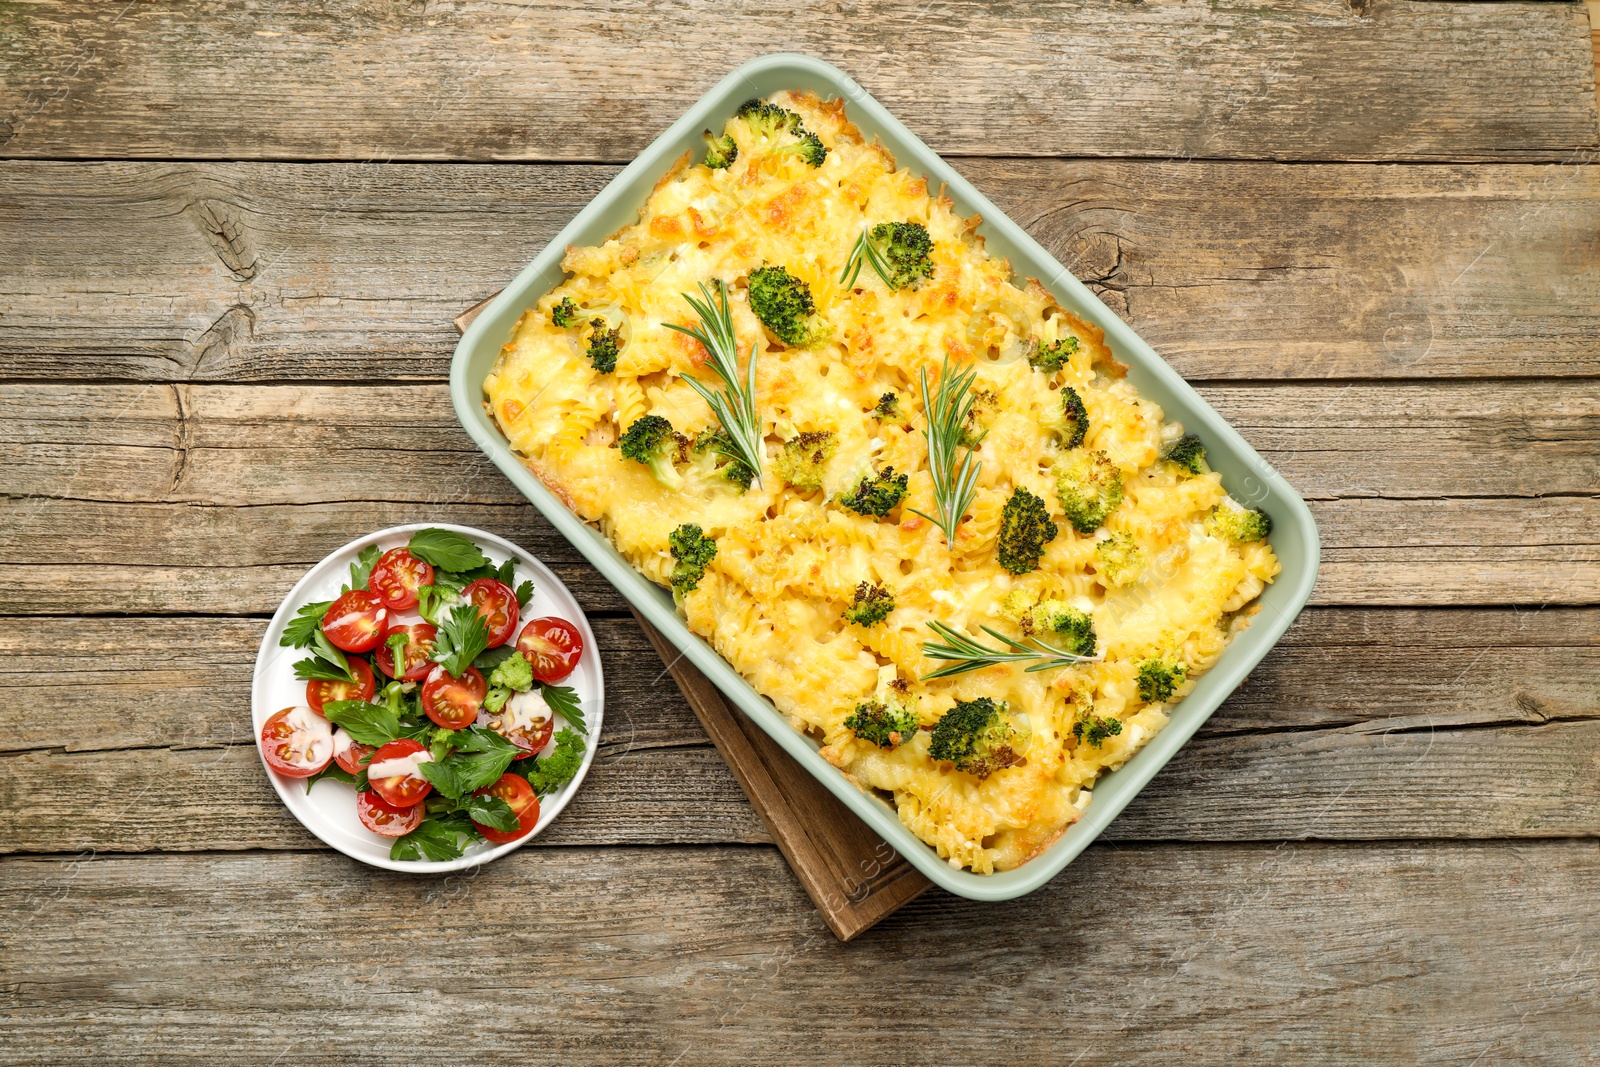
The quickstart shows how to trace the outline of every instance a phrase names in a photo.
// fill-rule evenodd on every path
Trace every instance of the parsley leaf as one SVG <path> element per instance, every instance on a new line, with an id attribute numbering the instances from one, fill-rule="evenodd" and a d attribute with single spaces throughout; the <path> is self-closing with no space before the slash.
<path id="1" fill-rule="evenodd" d="M 294 617 L 286 625 L 279 644 L 286 647 L 304 648 L 310 645 L 323 617 L 332 605 L 333 601 L 310 603 L 302 606 Z"/>
<path id="2" fill-rule="evenodd" d="M 516 587 L 516 594 L 520 607 L 525 609 L 534 594 L 534 585 L 530 580 L 523 582 Z"/>
<path id="3" fill-rule="evenodd" d="M 402 728 L 398 715 L 388 706 L 357 700 L 341 700 L 324 703 L 323 716 L 336 725 L 344 728 L 356 742 L 364 745 L 381 746 L 402 736 Z"/>
<path id="4" fill-rule="evenodd" d="M 446 571 L 465 571 L 488 564 L 488 559 L 472 541 L 455 532 L 436 528 L 425 528 L 414 533 L 408 545 L 409 551 L 418 558 Z"/>
<path id="5" fill-rule="evenodd" d="M 464 851 L 461 841 L 462 836 L 477 837 L 470 821 L 464 816 L 452 814 L 439 817 L 429 816 L 413 831 L 397 839 L 391 849 L 390 858 L 394 860 L 431 860 L 441 862 L 459 858 Z"/>
<path id="6" fill-rule="evenodd" d="M 381 554 L 380 548 L 376 545 L 370 545 L 359 553 L 356 561 L 350 565 L 351 584 L 346 587 L 346 591 L 353 589 L 366 589 L 369 583 L 371 571 Z"/>
<path id="7" fill-rule="evenodd" d="M 488 646 L 489 633 L 483 616 L 477 607 L 470 604 L 463 604 L 452 607 L 449 617 L 440 620 L 433 661 L 442 664 L 450 675 L 459 678 L 472 663 Z"/>
<path id="8" fill-rule="evenodd" d="M 487 675 L 509 657 L 516 652 L 514 645 L 503 645 L 486 650 L 473 661 L 474 666 Z"/>
<path id="9" fill-rule="evenodd" d="M 420 764 L 419 771 L 442 794 L 451 799 L 458 799 L 474 791 L 491 785 L 504 774 L 520 750 L 493 731 L 478 727 L 471 727 L 457 732 L 458 750 L 446 758 Z"/>
<path id="10" fill-rule="evenodd" d="M 346 782 L 355 786 L 358 791 L 365 791 L 368 787 L 367 771 L 363 770 L 358 774 L 352 775 L 341 767 L 335 762 L 330 762 L 324 769 L 306 779 L 306 792 L 310 793 L 312 785 L 325 778 Z"/>
<path id="11" fill-rule="evenodd" d="M 302 681 L 323 680 L 341 682 L 351 681 L 348 672 L 340 669 L 321 659 L 313 657 L 309 657 L 296 662 L 293 666 L 295 678 Z"/>
<path id="12" fill-rule="evenodd" d="M 563 729 L 556 733 L 556 748 L 549 756 L 525 761 L 519 765 L 517 773 L 524 775 L 536 792 L 542 796 L 553 792 L 573 779 L 581 767 L 586 750 L 585 742 L 574 731 Z"/>
<path id="13" fill-rule="evenodd" d="M 587 735 L 587 726 L 580 707 L 580 700 L 574 688 L 542 683 L 542 694 L 547 705 L 555 712 L 559 712 L 572 728 L 581 734 Z"/>
<path id="14" fill-rule="evenodd" d="M 507 832 L 513 832 L 519 829 L 519 819 L 504 799 L 490 795 L 467 797 L 462 801 L 460 810 L 475 823 L 491 829 Z"/>
<path id="15" fill-rule="evenodd" d="M 515 579 L 515 560 L 508 558 L 499 565 L 493 576 L 499 581 L 509 587 L 513 586 Z"/>
<path id="16" fill-rule="evenodd" d="M 313 634 L 311 649 L 314 655 L 341 671 L 343 680 L 356 681 L 351 671 L 345 654 L 331 643 L 323 631 L 319 628 Z"/>

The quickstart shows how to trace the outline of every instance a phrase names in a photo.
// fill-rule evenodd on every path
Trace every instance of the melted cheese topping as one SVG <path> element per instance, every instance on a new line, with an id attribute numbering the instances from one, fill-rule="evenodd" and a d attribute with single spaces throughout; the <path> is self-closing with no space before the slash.
<path id="1" fill-rule="evenodd" d="M 1236 545 L 1207 534 L 1203 516 L 1226 496 L 1218 474 L 1186 475 L 1159 456 L 1183 432 L 1128 383 L 1098 328 L 1066 312 L 1037 281 L 1015 282 L 1007 264 L 986 254 L 975 226 L 847 122 L 842 102 L 778 93 L 830 150 L 816 170 L 794 156 L 764 155 L 738 122 L 728 124 L 741 149 L 733 167 L 715 171 L 684 159 L 656 185 L 638 221 L 598 246 L 567 249 L 568 280 L 523 316 L 485 385 L 488 409 L 520 457 L 576 514 L 599 527 L 643 574 L 664 585 L 673 565 L 667 537 L 679 524 L 696 523 L 717 541 L 717 555 L 697 588 L 679 600 L 688 622 L 859 786 L 892 796 L 902 821 L 952 863 L 983 873 L 1015 867 L 1048 846 L 1082 813 L 1097 775 L 1121 765 L 1168 722 L 1167 703 L 1140 700 L 1136 670 L 1149 657 L 1188 668 L 1175 700 L 1213 663 L 1279 565 L 1266 543 Z M 718 428 L 714 416 L 683 376 L 711 381 L 701 346 L 663 324 L 697 325 L 683 295 L 716 278 L 728 282 L 741 359 L 758 346 L 757 403 L 769 449 L 762 484 L 744 493 L 714 477 L 669 490 L 611 445 L 641 415 L 661 415 L 688 437 Z M 1056 598 L 1091 611 L 1104 661 L 1031 674 L 1012 664 L 924 682 L 941 663 L 922 656 L 930 619 L 982 638 L 980 624 L 1019 634 L 1001 603 Z M 950 549 L 940 531 L 911 510 L 935 513 L 917 382 L 922 368 L 935 377 L 943 358 L 976 365 L 983 437 L 978 494 Z M 1053 468 L 1067 453 L 1051 427 L 1067 385 L 1078 391 L 1090 418 L 1084 449 L 1103 452 L 1122 474 L 1126 497 L 1095 534 L 1077 534 L 1060 515 Z M 981 779 L 930 759 L 928 730 L 959 699 L 1003 699 L 1030 727 L 1024 762 Z M 932 236 L 934 273 L 917 287 L 891 291 L 866 269 L 850 291 L 837 281 L 862 228 L 884 221 L 922 222 Z M 749 272 L 776 264 L 805 281 L 832 335 L 808 349 L 788 348 L 761 326 L 744 295 Z M 1044 499 L 1060 529 L 1034 572 L 1012 576 L 994 558 L 1002 506 L 1017 486 Z M 859 702 L 873 697 L 887 668 L 925 729 L 892 751 L 858 740 L 843 723 Z M 785 439 L 809 430 L 835 433 L 838 445 L 817 493 L 785 487 L 772 464 Z M 851 512 L 834 501 L 866 472 L 888 466 L 910 476 L 908 499 L 884 521 Z M 557 328 L 549 311 L 565 297 L 622 332 L 615 372 L 599 374 L 583 355 L 583 326 Z M 840 613 L 864 580 L 892 590 L 897 609 L 871 629 L 844 623 Z M 1131 539 L 1145 565 L 1113 577 L 1095 546 L 1113 535 Z M 1079 348 L 1060 370 L 1046 374 L 1028 364 L 1031 347 L 1071 337 Z M 1078 740 L 1071 728 L 1087 710 L 1124 724 L 1099 746 Z M 899 395 L 899 416 L 879 419 L 873 409 L 886 391 Z"/>

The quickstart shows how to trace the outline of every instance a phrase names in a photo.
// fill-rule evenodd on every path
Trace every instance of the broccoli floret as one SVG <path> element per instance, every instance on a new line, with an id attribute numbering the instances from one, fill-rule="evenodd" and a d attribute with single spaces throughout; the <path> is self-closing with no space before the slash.
<path id="1" fill-rule="evenodd" d="M 997 554 L 1000 565 L 1013 574 L 1024 574 L 1037 568 L 1045 546 L 1057 536 L 1059 528 L 1049 517 L 1045 502 L 1025 488 L 1017 486 L 1003 508 L 997 543 Z"/>
<path id="2" fill-rule="evenodd" d="M 822 166 L 826 159 L 828 150 L 815 133 L 805 132 L 797 129 L 798 141 L 774 150 L 774 154 L 797 154 L 809 167 L 816 168 Z"/>
<path id="3" fill-rule="evenodd" d="M 863 515 L 882 517 L 887 515 L 906 495 L 908 487 L 908 476 L 904 474 L 896 475 L 892 466 L 887 466 L 882 472 L 864 476 L 849 492 L 839 497 L 837 502 L 842 506 Z"/>
<path id="4" fill-rule="evenodd" d="M 695 441 L 691 450 L 697 457 L 711 457 L 711 470 L 717 476 L 735 485 L 742 492 L 748 489 L 754 478 L 754 471 L 740 458 L 728 437 L 719 430 L 699 436 Z"/>
<path id="5" fill-rule="evenodd" d="M 959 702 L 936 723 L 932 733 L 929 754 L 933 759 L 952 762 L 958 769 L 984 779 L 997 770 L 1023 762 L 1021 751 L 1026 746 L 1026 736 L 1012 724 L 1006 704 L 984 697 L 975 700 Z"/>
<path id="6" fill-rule="evenodd" d="M 803 122 L 799 116 L 779 106 L 753 97 L 744 103 L 737 109 L 735 116 L 746 124 L 753 133 L 762 136 L 772 136 L 788 130 L 796 130 L 803 129 Z"/>
<path id="7" fill-rule="evenodd" d="M 918 721 L 915 715 L 896 704 L 874 699 L 856 705 L 853 714 L 844 719 L 844 724 L 859 738 L 881 748 L 893 749 L 913 737 L 918 727 Z"/>
<path id="8" fill-rule="evenodd" d="M 713 539 L 704 535 L 702 528 L 695 524 L 684 524 L 675 529 L 669 536 L 670 551 L 675 563 L 670 576 L 670 584 L 677 594 L 682 595 L 696 589 L 707 567 L 717 554 L 717 547 Z"/>
<path id="9" fill-rule="evenodd" d="M 492 688 L 502 688 L 518 692 L 526 692 L 532 689 L 534 682 L 530 663 L 519 650 L 504 659 L 491 671 L 486 683 Z"/>
<path id="10" fill-rule="evenodd" d="M 1123 728 L 1123 723 L 1115 717 L 1101 716 L 1085 712 L 1072 726 L 1073 737 L 1099 748 L 1108 737 L 1119 735 Z"/>
<path id="11" fill-rule="evenodd" d="M 551 321 L 556 327 L 565 328 L 570 327 L 575 321 L 580 310 L 570 297 L 563 297 L 561 301 L 551 309 Z"/>
<path id="12" fill-rule="evenodd" d="M 803 492 L 813 492 L 821 489 L 826 465 L 837 452 L 838 442 L 835 433 L 823 431 L 809 431 L 801 434 L 786 442 L 776 461 L 776 468 L 780 476 L 791 486 Z"/>
<path id="13" fill-rule="evenodd" d="M 1186 434 L 1177 441 L 1167 452 L 1164 457 L 1167 461 L 1172 462 L 1191 475 L 1198 475 L 1210 471 L 1206 461 L 1206 450 L 1196 435 Z"/>
<path id="14" fill-rule="evenodd" d="M 1084 403 L 1076 390 L 1069 386 L 1062 389 L 1062 407 L 1063 411 L 1065 447 L 1071 449 L 1079 447 L 1084 441 L 1089 425 L 1088 415 Z"/>
<path id="15" fill-rule="evenodd" d="M 872 626 L 884 620 L 895 607 L 894 595 L 882 585 L 877 583 L 861 582 L 856 589 L 852 603 L 843 610 L 843 617 L 847 622 L 866 627 Z"/>
<path id="16" fill-rule="evenodd" d="M 884 222 L 874 226 L 869 235 L 890 269 L 888 283 L 895 290 L 915 286 L 933 274 L 932 251 L 933 247 L 929 232 L 923 224 L 911 222 Z"/>
<path id="17" fill-rule="evenodd" d="M 1138 669 L 1138 690 L 1141 699 L 1150 703 L 1165 701 L 1171 697 L 1186 675 L 1186 668 L 1180 664 L 1169 664 L 1161 660 L 1152 659 L 1142 662 Z"/>
<path id="18" fill-rule="evenodd" d="M 750 306 L 762 323 L 785 344 L 795 347 L 803 347 L 822 341 L 831 334 L 831 324 L 815 314 L 815 306 L 809 287 L 781 266 L 760 267 L 750 273 L 748 293 Z"/>
<path id="19" fill-rule="evenodd" d="M 1229 499 L 1215 506 L 1205 520 L 1206 529 L 1211 534 L 1239 543 L 1263 541 L 1271 534 L 1272 522 L 1269 515 L 1259 509 L 1247 509 Z"/>
<path id="20" fill-rule="evenodd" d="M 608 328 L 607 320 L 602 317 L 597 317 L 590 321 L 591 332 L 586 353 L 595 369 L 602 373 L 611 373 L 615 368 L 619 352 L 620 328 Z"/>
<path id="21" fill-rule="evenodd" d="M 1096 653 L 1097 638 L 1090 615 L 1058 600 L 1046 599 L 1025 612 L 1018 621 L 1024 634 L 1045 636 L 1053 639 L 1054 643 L 1075 655 L 1092 656 Z"/>
<path id="22" fill-rule="evenodd" d="M 1127 533 L 1115 533 L 1095 545 L 1097 572 L 1113 586 L 1127 585 L 1136 579 L 1143 567 L 1143 554 L 1132 536 Z"/>
<path id="23" fill-rule="evenodd" d="M 881 420 L 898 417 L 900 400 L 897 393 L 890 391 L 881 395 L 877 404 L 872 413 Z"/>
<path id="24" fill-rule="evenodd" d="M 548 756 L 513 765 L 529 782 L 536 792 L 542 796 L 553 792 L 572 779 L 581 767 L 586 748 L 585 742 L 575 731 L 563 728 L 555 734 L 556 747 Z"/>
<path id="25" fill-rule="evenodd" d="M 709 130 L 702 133 L 708 149 L 703 163 L 710 169 L 725 169 L 737 160 L 738 149 L 732 135 L 714 136 Z"/>
<path id="26" fill-rule="evenodd" d="M 987 429 L 983 424 L 984 415 L 995 404 L 997 397 L 991 390 L 975 389 L 969 393 L 972 402 L 962 427 L 958 443 L 966 449 L 973 450 L 978 449 L 987 433 Z"/>
<path id="27" fill-rule="evenodd" d="M 1057 481 L 1058 499 L 1070 524 L 1080 533 L 1090 533 L 1102 526 L 1106 518 L 1123 500 L 1123 488 L 1120 473 L 1103 451 L 1086 452 L 1075 449 L 1060 466 Z"/>
<path id="28" fill-rule="evenodd" d="M 1029 355 L 1029 362 L 1035 369 L 1048 373 L 1054 373 L 1067 363 L 1069 359 L 1079 351 L 1081 341 L 1073 335 L 1062 339 L 1037 346 Z"/>
<path id="29" fill-rule="evenodd" d="M 687 439 L 678 434 L 667 419 L 656 415 L 645 415 L 634 422 L 619 440 L 619 448 L 624 457 L 649 467 L 659 482 L 672 489 L 682 488 L 683 479 L 674 466 L 674 459 L 682 459 L 687 449 Z"/>

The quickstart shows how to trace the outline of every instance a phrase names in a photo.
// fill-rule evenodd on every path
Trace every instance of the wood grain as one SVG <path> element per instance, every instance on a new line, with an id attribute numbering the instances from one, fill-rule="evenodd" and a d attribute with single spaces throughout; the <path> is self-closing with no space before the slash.
<path id="1" fill-rule="evenodd" d="M 1192 379 L 1600 376 L 1600 166 L 1395 166 L 968 159 L 957 166 Z M 443 380 L 456 339 L 448 320 L 463 308 L 499 288 L 614 176 L 614 167 L 203 164 L 14 162 L 0 165 L 0 263 L 17 265 L 0 276 L 0 355 L 6 378 L 166 381 Z"/>
<path id="2" fill-rule="evenodd" d="M 328 854 L 19 858 L 0 864 L 1 980 L 6 990 L 6 1059 L 15 1064 L 96 1064 L 125 1059 L 167 1063 L 330 1064 L 401 1058 L 419 1065 L 459 1064 L 467 1040 L 474 1060 L 575 1064 L 925 1063 L 990 1062 L 1165 1065 L 1175 1061 L 1448 1064 L 1587 1064 L 1600 1055 L 1594 1011 L 1600 848 L 1592 841 L 1485 847 L 1463 844 L 1094 847 L 1036 895 L 994 906 L 928 893 L 851 946 L 824 934 L 774 849 L 527 849 L 464 876 L 430 880 L 383 872 Z"/>

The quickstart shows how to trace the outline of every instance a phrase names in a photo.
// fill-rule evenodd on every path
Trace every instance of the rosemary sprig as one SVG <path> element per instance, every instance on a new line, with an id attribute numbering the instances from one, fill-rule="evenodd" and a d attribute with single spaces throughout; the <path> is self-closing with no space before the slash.
<path id="1" fill-rule="evenodd" d="M 1006 648 L 992 648 L 938 621 L 928 621 L 928 625 L 944 642 L 924 642 L 923 652 L 928 658 L 951 661 L 950 664 L 924 676 L 924 680 L 950 676 L 1002 663 L 1043 660 L 1024 669 L 1027 673 L 1066 667 L 1080 663 L 1097 662 L 1104 659 L 1104 652 L 1088 657 L 1071 653 L 1031 637 L 1024 642 L 1002 634 L 988 626 L 980 624 L 980 628 L 1004 644 Z"/>
<path id="2" fill-rule="evenodd" d="M 700 318 L 699 328 L 688 328 L 671 323 L 662 323 L 668 328 L 685 334 L 700 342 L 711 356 L 711 366 L 726 387 L 725 392 L 716 393 L 692 376 L 683 379 L 705 400 L 719 420 L 732 444 L 734 457 L 754 472 L 756 483 L 761 484 L 762 435 L 755 405 L 757 346 L 752 342 L 745 381 L 741 384 L 737 359 L 737 340 L 732 322 L 726 284 L 720 278 L 715 281 L 715 294 L 703 281 L 699 286 L 703 298 L 682 294 Z"/>
<path id="3" fill-rule="evenodd" d="M 892 269 L 871 239 L 872 226 L 868 226 L 863 230 L 851 252 L 839 281 L 844 288 L 851 288 L 855 286 L 864 265 L 870 266 L 882 281 L 891 289 L 895 288 Z"/>
<path id="4" fill-rule="evenodd" d="M 976 366 L 952 374 L 947 357 L 942 367 L 938 386 L 931 396 L 926 366 L 920 371 L 921 392 L 925 414 L 929 469 L 933 484 L 937 516 L 911 509 L 936 524 L 944 532 L 948 547 L 953 548 L 956 529 L 975 496 L 981 462 L 974 459 L 971 448 L 967 448 L 958 462 L 956 455 L 964 426 L 973 404 L 970 388 L 976 375 Z"/>

